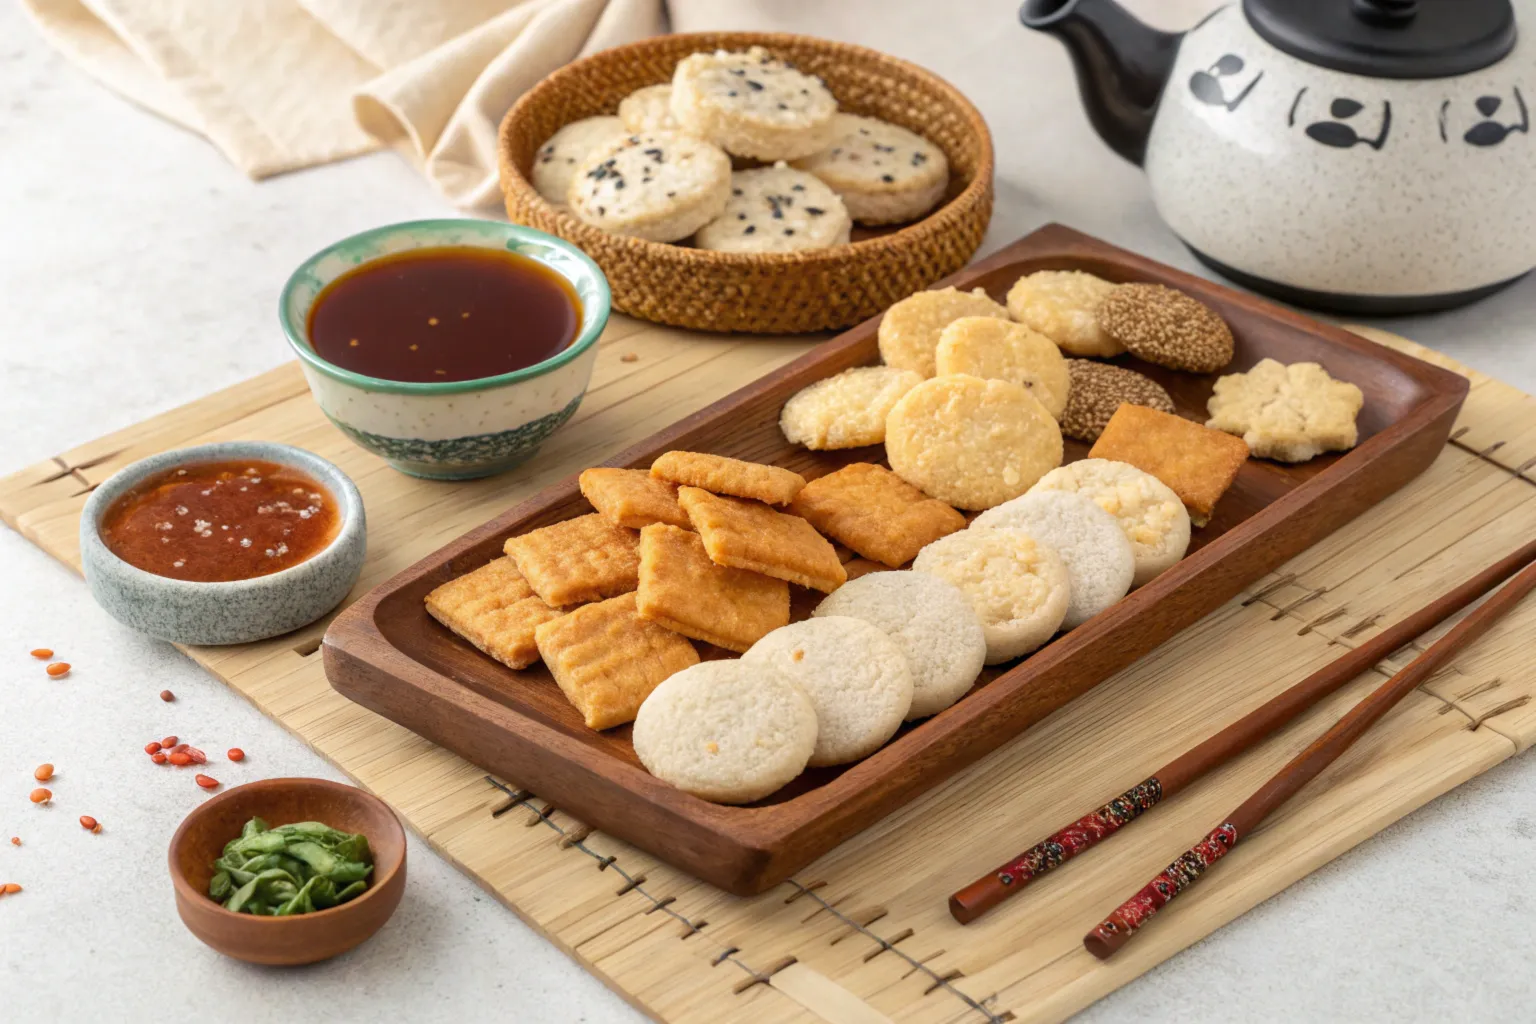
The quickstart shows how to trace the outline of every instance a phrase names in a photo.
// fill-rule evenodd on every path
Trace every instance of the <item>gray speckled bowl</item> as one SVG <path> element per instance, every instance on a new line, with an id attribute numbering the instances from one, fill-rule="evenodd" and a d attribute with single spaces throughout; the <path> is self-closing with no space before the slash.
<path id="1" fill-rule="evenodd" d="M 82 566 L 93 596 L 102 609 L 130 628 L 179 644 L 210 645 L 245 643 L 282 634 L 311 623 L 340 604 L 360 576 L 366 552 L 366 524 L 362 498 L 353 482 L 331 463 L 301 448 L 270 442 L 244 441 L 201 445 L 158 454 L 126 466 L 95 489 L 84 507 L 79 528 Z M 149 573 L 125 562 L 109 550 L 99 535 L 100 520 L 115 499 L 148 477 L 185 464 L 245 459 L 263 460 L 297 468 L 324 484 L 342 507 L 337 535 L 330 545 L 306 561 L 279 572 L 249 580 L 204 583 L 178 580 Z"/>

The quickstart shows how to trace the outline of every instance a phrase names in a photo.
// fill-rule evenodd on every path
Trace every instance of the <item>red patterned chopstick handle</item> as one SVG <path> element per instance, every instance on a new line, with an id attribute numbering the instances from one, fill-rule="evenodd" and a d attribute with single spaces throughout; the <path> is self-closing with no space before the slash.
<path id="1" fill-rule="evenodd" d="M 1199 843 L 1176 860 L 1085 937 L 1084 944 L 1092 954 L 1101 959 L 1107 959 L 1158 911 L 1197 880 L 1218 860 L 1232 849 L 1239 840 L 1237 829 L 1227 822 L 1211 832 Z"/>
<path id="2" fill-rule="evenodd" d="M 1157 777 L 1151 777 L 1092 812 L 1053 834 L 995 871 L 997 882 L 1012 888 L 1020 888 L 1102 841 L 1155 805 L 1162 799 L 1162 787 Z"/>

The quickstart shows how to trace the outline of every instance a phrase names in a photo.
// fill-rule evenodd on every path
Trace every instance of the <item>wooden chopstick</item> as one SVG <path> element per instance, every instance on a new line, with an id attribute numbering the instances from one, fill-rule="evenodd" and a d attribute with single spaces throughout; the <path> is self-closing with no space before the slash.
<path id="1" fill-rule="evenodd" d="M 963 925 L 969 923 L 1049 871 L 1114 834 L 1120 828 L 1219 765 L 1263 741 L 1312 706 L 1440 622 L 1459 611 L 1536 559 L 1536 541 L 1532 541 L 1427 605 L 1312 674 L 1169 763 L 1115 799 L 1055 833 L 952 895 L 948 903 L 952 916 Z"/>
<path id="2" fill-rule="evenodd" d="M 1192 849 L 1176 860 L 1084 938 L 1084 945 L 1096 958 L 1107 959 L 1131 937 L 1149 918 L 1199 878 L 1263 820 L 1321 772 L 1403 698 L 1469 644 L 1484 634 L 1536 586 L 1536 564 L 1531 564 L 1405 667 L 1357 704 L 1332 727 L 1286 765 Z"/>

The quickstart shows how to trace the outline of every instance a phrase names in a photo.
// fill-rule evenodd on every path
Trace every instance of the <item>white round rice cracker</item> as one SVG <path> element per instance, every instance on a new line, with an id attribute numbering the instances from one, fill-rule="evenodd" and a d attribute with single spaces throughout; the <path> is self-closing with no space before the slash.
<path id="1" fill-rule="evenodd" d="M 843 616 L 812 617 L 771 631 L 741 656 L 743 662 L 767 665 L 796 682 L 810 698 L 816 710 L 818 723 L 816 744 L 808 762 L 812 767 L 856 762 L 877 750 L 894 735 L 912 707 L 913 683 L 906 655 L 884 631 L 860 619 Z"/>
<path id="2" fill-rule="evenodd" d="M 1134 549 L 1117 521 L 1085 495 L 1064 491 L 1035 490 L 982 513 L 972 524 L 971 529 L 1018 528 L 1055 550 L 1065 564 L 1070 582 L 1068 607 L 1060 628 L 1071 630 L 1124 597 L 1133 582 L 1135 567 Z"/>
<path id="3" fill-rule="evenodd" d="M 1045 644 L 1061 626 L 1069 603 L 1070 583 L 1065 564 L 1056 551 L 1018 528 L 978 529 L 972 527 L 929 544 L 914 559 L 914 569 L 948 580 L 963 592 L 980 619 L 986 640 L 986 664 L 996 664 L 1020 657 Z"/>
<path id="4" fill-rule="evenodd" d="M 714 143 L 734 155 L 766 161 L 792 160 L 811 155 L 826 147 L 833 135 L 836 100 L 820 78 L 800 72 L 758 46 L 743 52 L 694 53 L 680 62 L 674 72 L 670 104 L 673 117 L 684 130 Z"/>
<path id="5" fill-rule="evenodd" d="M 767 665 L 733 659 L 702 662 L 670 676 L 649 695 L 638 711 L 631 738 L 638 758 L 653 775 L 703 799 L 719 803 L 742 804 L 766 797 L 801 774 L 816 744 L 818 716 L 809 696 L 795 683 Z"/>
<path id="6" fill-rule="evenodd" d="M 1007 380 L 1022 385 L 1043 405 L 1053 418 L 1060 422 L 1068 402 L 1070 378 L 1067 362 L 1056 344 L 1043 335 L 1022 324 L 989 316 L 971 316 L 954 320 L 943 328 L 935 354 L 936 375 L 964 374 L 985 379 Z"/>
<path id="7" fill-rule="evenodd" d="M 716 146 L 680 132 L 660 131 L 625 135 L 588 153 L 578 166 L 566 197 L 572 213 L 584 222 L 609 232 L 659 242 L 673 242 L 687 237 L 718 216 L 730 198 L 731 165 L 729 157 Z"/>
<path id="8" fill-rule="evenodd" d="M 680 130 L 680 126 L 671 114 L 670 103 L 672 88 L 669 83 L 640 88 L 619 103 L 618 116 L 625 130 L 634 133 L 662 130 Z"/>
<path id="9" fill-rule="evenodd" d="M 837 194 L 814 176 L 781 163 L 732 173 L 731 195 L 721 215 L 700 229 L 693 241 L 698 248 L 718 251 L 764 253 L 819 249 L 849 242 L 851 223 L 847 211 Z"/>
<path id="10" fill-rule="evenodd" d="M 781 410 L 780 425 L 786 440 L 816 450 L 835 450 L 883 443 L 886 435 L 886 417 L 899 399 L 924 379 L 918 373 L 889 366 L 854 367 L 809 385 L 791 397 Z"/>
<path id="11" fill-rule="evenodd" d="M 532 183 L 540 195 L 550 203 L 563 208 L 566 204 L 569 188 L 579 165 L 592 150 L 617 140 L 624 135 L 625 127 L 618 117 L 600 116 L 576 121 L 561 127 L 539 150 L 534 159 L 532 169 Z"/>
<path id="12" fill-rule="evenodd" d="M 911 571 L 887 571 L 867 574 L 849 581 L 822 601 L 813 613 L 813 617 L 854 617 L 884 631 L 908 659 L 914 691 L 906 717 L 909 721 L 939 713 L 963 696 L 974 684 L 984 664 L 986 644 L 982 626 L 966 597 L 952 584 L 926 573 Z"/>
<path id="13" fill-rule="evenodd" d="M 818 176 L 842 196 L 855 222 L 874 225 L 909 222 L 929 212 L 943 196 L 949 181 L 947 160 L 943 151 L 921 136 L 896 125 L 873 118 L 839 113 L 834 120 L 834 136 L 827 148 L 796 162 L 797 166 Z"/>
<path id="14" fill-rule="evenodd" d="M 1191 522 L 1186 508 L 1173 490 L 1154 476 L 1126 463 L 1101 459 L 1084 459 L 1058 468 L 1042 477 L 1032 490 L 1076 492 L 1090 498 L 1102 509 L 1116 518 L 1132 546 L 1135 560 L 1133 587 L 1142 586 L 1173 565 L 1185 554 L 1190 540 Z"/>
<path id="15" fill-rule="evenodd" d="M 1007 309 L 994 301 L 979 287 L 967 293 L 949 286 L 943 289 L 919 291 L 891 305 L 882 316 L 877 329 L 878 345 L 882 359 L 888 365 L 915 371 L 928 379 L 936 374 L 936 351 L 942 331 L 952 321 L 969 316 L 990 316 L 1008 320 Z"/>

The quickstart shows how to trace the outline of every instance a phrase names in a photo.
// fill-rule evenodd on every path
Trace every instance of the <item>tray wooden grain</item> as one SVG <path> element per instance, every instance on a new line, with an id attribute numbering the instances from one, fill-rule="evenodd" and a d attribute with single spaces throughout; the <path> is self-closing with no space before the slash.
<path id="1" fill-rule="evenodd" d="M 945 713 L 907 729 L 884 748 L 855 766 L 817 771 L 759 805 L 731 808 L 701 801 L 652 778 L 634 757 L 626 728 L 598 734 L 585 729 L 542 667 L 516 674 L 484 657 L 429 619 L 421 602 L 428 590 L 499 555 L 504 538 L 589 511 L 571 476 L 453 542 L 372 591 L 336 619 L 322 649 L 331 685 L 349 698 L 529 788 L 562 809 L 722 888 L 741 895 L 760 892 L 999 746 L 1221 605 L 1248 584 L 1363 512 L 1425 469 L 1442 449 L 1468 388 L 1465 378 L 1342 331 L 1059 227 L 1050 225 L 944 282 L 1001 296 L 1018 276 L 1039 269 L 1085 269 L 1116 281 L 1147 280 L 1182 288 L 1218 309 L 1237 337 L 1236 370 L 1267 356 L 1286 362 L 1312 360 L 1362 388 L 1361 442 L 1352 452 L 1290 467 L 1250 459 L 1183 561 L 1093 620 L 1016 664 L 990 669 L 973 692 Z M 879 359 L 872 320 L 615 457 L 607 465 L 644 466 L 667 449 L 699 450 L 778 464 L 814 477 L 849 461 L 879 459 L 879 449 L 814 454 L 786 444 L 777 427 L 778 410 L 787 397 L 814 380 Z M 1132 363 L 1167 386 L 1181 412 L 1202 413 L 1214 378 L 1171 373 Z M 1068 443 L 1068 460 L 1083 456 L 1085 446 Z"/>

